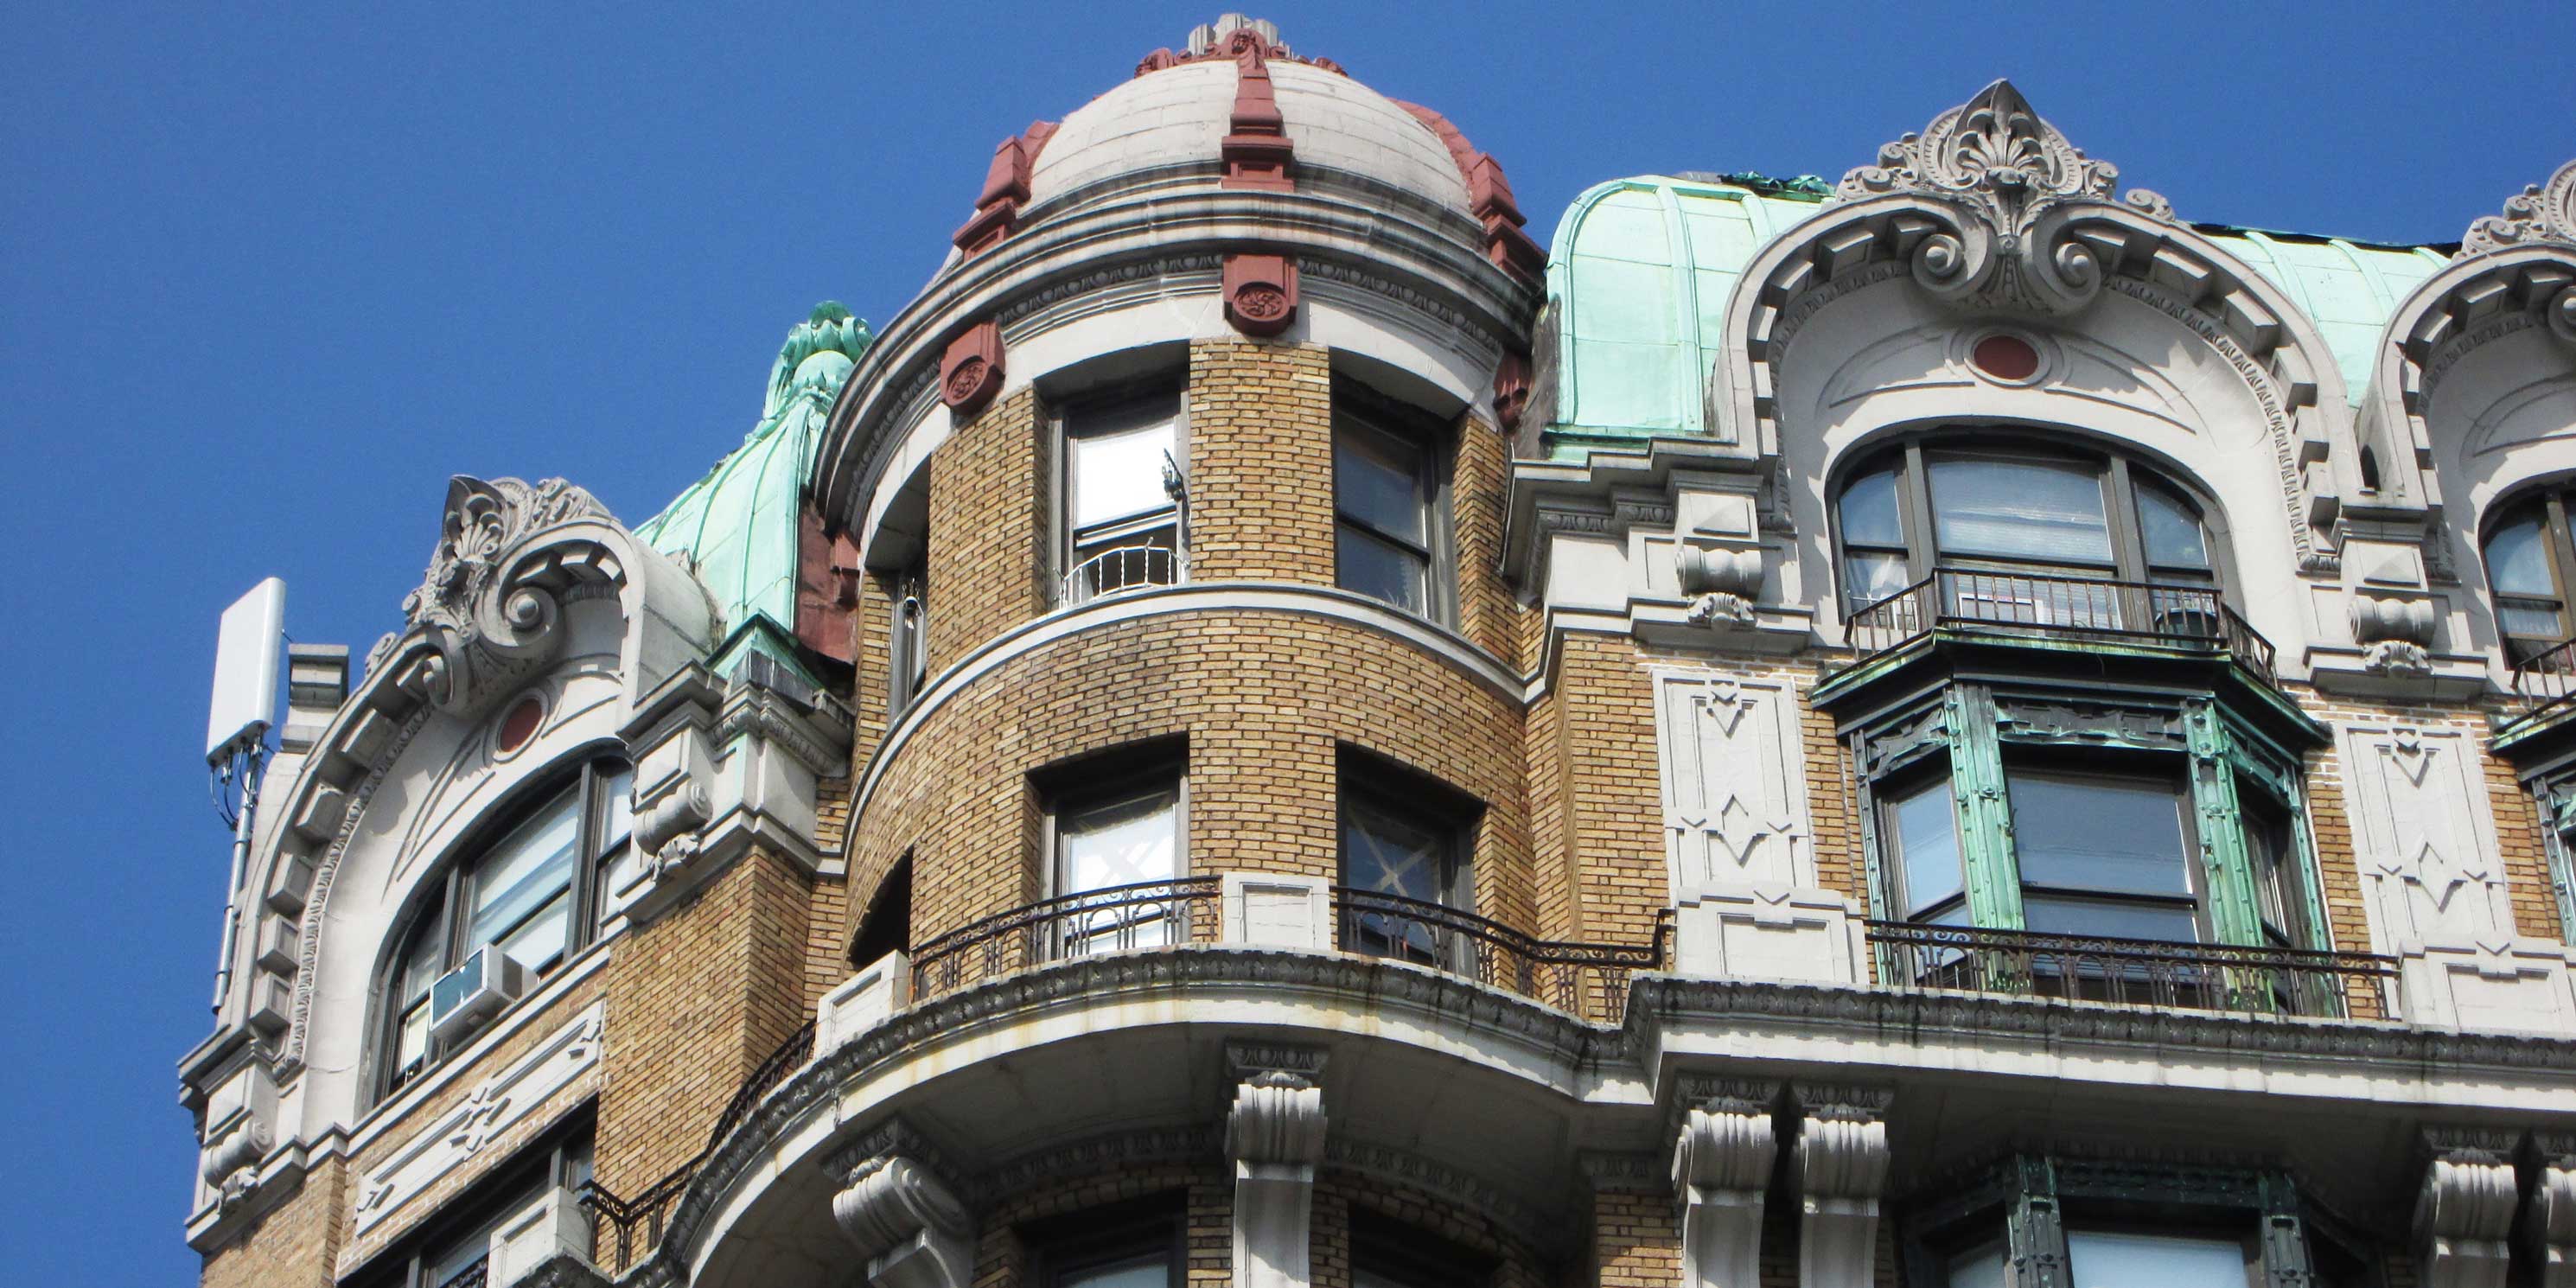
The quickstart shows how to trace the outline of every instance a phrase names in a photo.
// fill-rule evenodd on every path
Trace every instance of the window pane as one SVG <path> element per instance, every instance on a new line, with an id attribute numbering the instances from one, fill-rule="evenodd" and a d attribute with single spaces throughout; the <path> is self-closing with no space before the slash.
<path id="1" fill-rule="evenodd" d="M 1854 610 L 1868 607 L 1896 594 L 1910 584 L 1907 560 L 1904 554 L 1854 551 L 1845 560 L 1846 593 L 1849 606 Z"/>
<path id="2" fill-rule="evenodd" d="M 2244 1249 L 2238 1241 L 2123 1232 L 2068 1230 L 2066 1235 L 2074 1288 L 2242 1288 L 2246 1281 Z"/>
<path id="3" fill-rule="evenodd" d="M 2555 599 L 2559 593 L 2551 570 L 2544 525 L 2540 517 L 2535 515 L 2498 528 L 2486 541 L 2486 560 L 2493 590 L 2499 593 Z"/>
<path id="4" fill-rule="evenodd" d="M 602 851 L 612 849 L 626 838 L 631 830 L 633 773 L 632 767 L 620 767 L 605 778 L 602 792 L 605 814 L 605 827 L 596 847 Z"/>
<path id="5" fill-rule="evenodd" d="M 2161 485 L 2142 480 L 2134 487 L 2139 512 L 2142 542 L 2147 563 L 2152 567 L 2206 570 L 2211 567 L 2199 513 Z"/>
<path id="6" fill-rule="evenodd" d="M 1170 1277 L 1168 1254 L 1158 1252 L 1140 1255 L 1129 1259 L 1067 1271 L 1055 1278 L 1056 1288 L 1167 1288 Z"/>
<path id="7" fill-rule="evenodd" d="M 1938 548 L 1943 556 L 1982 555 L 2038 561 L 2107 565 L 2113 560 L 2098 475 L 2092 468 L 2028 462 L 1936 457 L 1928 466 Z"/>
<path id="8" fill-rule="evenodd" d="M 1135 883 L 1170 880 L 1176 876 L 1174 789 L 1162 788 L 1064 814 L 1058 823 L 1062 858 L 1060 894 L 1072 894 Z"/>
<path id="9" fill-rule="evenodd" d="M 1447 865 L 1450 855 L 1450 831 L 1366 801 L 1347 801 L 1343 808 L 1342 866 L 1344 883 L 1355 888 L 1430 902 L 1443 902 L 1447 891 Z"/>
<path id="10" fill-rule="evenodd" d="M 569 886 L 572 878 L 574 853 L 580 823 L 577 794 L 568 792 L 550 803 L 486 854 L 474 873 L 474 902 L 468 926 L 467 953 L 510 931 L 517 923 Z"/>
<path id="11" fill-rule="evenodd" d="M 2025 892 L 2023 899 L 2025 928 L 2041 933 L 2142 939 L 2182 943 L 2199 940 L 2195 911 L 2185 906 L 2124 900 L 2070 898 Z"/>
<path id="12" fill-rule="evenodd" d="M 1344 421 L 1336 433 L 1334 477 L 1336 509 L 1342 514 L 1419 546 L 1427 544 L 1425 516 L 1427 505 L 1422 486 L 1423 463 L 1421 450 L 1387 433 Z"/>
<path id="13" fill-rule="evenodd" d="M 398 1081 L 408 1077 L 408 1071 L 426 1056 L 429 1038 L 429 1008 L 425 999 L 412 1003 L 399 1020 L 394 1064 Z"/>
<path id="14" fill-rule="evenodd" d="M 445 931 L 443 915 L 433 915 L 417 933 L 408 948 L 406 957 L 399 970 L 397 998 L 404 1005 L 426 997 L 433 983 L 445 968 Z"/>
<path id="15" fill-rule="evenodd" d="M 1997 1242 L 1950 1258 L 1946 1268 L 1946 1288 L 2005 1288 L 2005 1259 L 2003 1246 Z"/>
<path id="16" fill-rule="evenodd" d="M 570 926 L 570 895 L 567 890 L 541 911 L 498 941 L 499 949 L 533 972 L 542 974 L 560 961 L 567 945 Z"/>
<path id="17" fill-rule="evenodd" d="M 2185 860 L 2178 793 L 2173 785 L 2159 781 L 2126 782 L 2014 774 L 2007 776 L 2015 849 L 2024 883 L 2110 893 L 2187 897 L 2192 893 Z"/>
<path id="18" fill-rule="evenodd" d="M 1955 814 L 1947 779 L 1932 782 L 1894 801 L 1888 810 L 1905 885 L 1906 915 L 1910 918 L 1963 892 L 1962 870 L 1956 835 Z"/>
<path id="19" fill-rule="evenodd" d="M 1383 600 L 1417 615 L 1427 612 L 1426 587 L 1427 561 L 1420 554 L 1385 541 L 1350 523 L 1341 524 L 1337 537 L 1337 584 L 1342 588 Z"/>
<path id="20" fill-rule="evenodd" d="M 1865 475 L 1853 481 L 1844 491 L 1839 512 L 1843 540 L 1846 546 L 1864 546 L 1905 548 L 1906 542 L 1899 509 L 1896 471 L 1889 469 Z"/>
<path id="21" fill-rule="evenodd" d="M 2531 605 L 2527 603 L 2498 602 L 2501 633 L 2511 637 L 2530 640 L 2558 640 L 2563 634 L 2559 627 L 2560 616 L 2556 608 Z"/>
<path id="22" fill-rule="evenodd" d="M 1164 459 L 1175 447 L 1172 401 L 1159 399 L 1082 417 L 1073 424 L 1068 443 L 1072 525 L 1077 529 L 1170 507 L 1172 502 L 1163 485 Z"/>

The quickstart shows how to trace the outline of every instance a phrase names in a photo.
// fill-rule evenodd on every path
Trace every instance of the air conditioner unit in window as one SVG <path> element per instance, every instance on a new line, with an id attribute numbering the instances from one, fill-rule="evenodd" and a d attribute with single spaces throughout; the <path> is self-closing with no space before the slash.
<path id="1" fill-rule="evenodd" d="M 495 945 L 488 945 L 469 955 L 461 966 L 439 978 L 432 986 L 430 1004 L 432 1036 L 441 1041 L 453 1041 L 472 1033 L 487 1020 L 523 995 L 527 986 L 527 972 L 523 966 Z"/>

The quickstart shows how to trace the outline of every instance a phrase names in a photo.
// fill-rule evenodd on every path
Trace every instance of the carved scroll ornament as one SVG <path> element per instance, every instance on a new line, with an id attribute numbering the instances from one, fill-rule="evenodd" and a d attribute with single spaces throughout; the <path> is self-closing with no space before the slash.
<path id="1" fill-rule="evenodd" d="M 2478 218 L 2464 234 L 2459 258 L 2519 248 L 2545 246 L 2576 256 L 2576 160 L 2569 161 L 2542 184 L 2527 186 L 2524 192 L 2506 200 L 2501 214 Z M 2554 336 L 2563 341 L 2576 342 L 2576 284 L 2565 284 L 2540 303 L 2540 313 Z"/>
<path id="2" fill-rule="evenodd" d="M 575 521 L 608 517 L 608 511 L 586 491 L 558 478 L 531 484 L 515 479 L 484 480 L 458 475 L 451 479 L 440 537 L 420 586 L 403 600 L 408 629 L 380 642 L 369 658 L 371 672 L 391 660 L 408 640 L 427 644 L 427 655 L 414 663 L 402 682 L 442 709 L 454 711 L 469 706 L 488 676 L 518 674 L 551 654 L 568 584 L 582 578 L 545 579 L 535 575 L 545 569 L 521 556 L 531 538 Z M 617 570 L 594 563 L 591 571 L 613 580 Z"/>
<path id="3" fill-rule="evenodd" d="M 1882 147 L 1877 163 L 1848 171 L 1836 190 L 1838 200 L 1854 201 L 1895 194 L 1931 197 L 1961 214 L 1949 229 L 1930 232 L 1914 244 L 1912 266 L 1915 280 L 1940 299 L 2057 315 L 2089 304 L 2106 277 L 2094 251 L 2075 235 L 2074 217 L 2086 207 L 2114 204 L 2119 171 L 2109 163 L 2089 158 L 2039 115 L 2009 82 L 1999 79 L 1966 103 L 1937 116 L 1920 134 L 1908 134 Z M 2126 194 L 2125 208 L 2158 220 L 2174 221 L 2171 204 L 2158 194 L 2141 189 Z"/>

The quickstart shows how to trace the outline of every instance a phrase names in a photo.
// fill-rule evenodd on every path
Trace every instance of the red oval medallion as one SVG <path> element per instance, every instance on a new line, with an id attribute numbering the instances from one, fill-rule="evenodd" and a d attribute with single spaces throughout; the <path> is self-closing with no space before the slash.
<path id="1" fill-rule="evenodd" d="M 2016 381 L 2028 379 L 2038 370 L 2039 356 L 2029 341 L 2007 334 L 1994 334 L 1979 340 L 1972 350 L 1972 361 L 1981 371 L 1999 380 Z"/>
<path id="2" fill-rule="evenodd" d="M 537 733 L 543 714 L 543 706 L 534 696 L 522 699 L 507 712 L 502 721 L 497 736 L 497 748 L 505 754 L 517 751 Z"/>

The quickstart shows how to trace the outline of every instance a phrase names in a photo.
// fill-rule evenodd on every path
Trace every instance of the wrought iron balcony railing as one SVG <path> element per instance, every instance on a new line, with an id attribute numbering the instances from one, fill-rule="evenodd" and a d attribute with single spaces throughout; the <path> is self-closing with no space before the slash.
<path id="1" fill-rule="evenodd" d="M 2514 693 L 2531 704 L 2524 714 L 2525 719 L 2556 709 L 2576 697 L 2576 639 L 2570 639 L 2515 661 L 2511 668 L 2511 683 Z"/>
<path id="2" fill-rule="evenodd" d="M 2393 958 L 2357 953 L 2079 936 L 2006 929 L 1875 921 L 1866 923 L 1881 987 L 1902 990 L 1963 990 L 2274 1016 L 2339 1018 L 2351 1013 L 2355 989 L 2375 991 L 2397 972 Z"/>
<path id="3" fill-rule="evenodd" d="M 916 999 L 932 997 L 1039 964 L 1116 950 L 1215 943 L 1221 923 L 1221 878 L 1207 875 L 1101 889 L 1044 900 L 982 919 L 925 942 L 911 955 L 912 993 Z"/>
<path id="4" fill-rule="evenodd" d="M 793 1033 L 747 1076 L 718 1118 L 701 1152 L 630 1198 L 621 1198 L 592 1179 L 579 1191 L 582 1204 L 605 1222 L 606 1229 L 595 1240 L 594 1260 L 615 1273 L 623 1273 L 643 1253 L 659 1244 L 672 1205 L 704 1162 L 766 1096 L 813 1056 L 817 1025 L 810 1020 Z"/>
<path id="5" fill-rule="evenodd" d="M 2227 655 L 2269 682 L 2274 676 L 2274 647 L 2226 605 L 2215 587 L 1941 568 L 1926 578 L 1854 612 L 1849 622 L 1852 645 L 1863 661 L 1941 628 L 1961 628 L 1998 635 L 2082 638 L 2148 643 Z"/>
<path id="6" fill-rule="evenodd" d="M 1120 592 L 1150 587 L 1178 585 L 1187 579 L 1187 557 L 1170 546 L 1142 544 L 1116 547 L 1094 554 L 1071 567 L 1063 576 L 1058 601 L 1060 607 L 1072 608 Z"/>
<path id="7" fill-rule="evenodd" d="M 1338 944 L 1342 951 L 1408 962 L 1467 977 L 1573 1014 L 1616 1025 L 1622 1021 L 1630 980 L 1637 972 L 1663 969 L 1670 913 L 1662 912 L 1647 942 L 1623 944 L 1540 940 L 1505 925 L 1449 906 L 1338 885 L 1333 890 Z"/>

